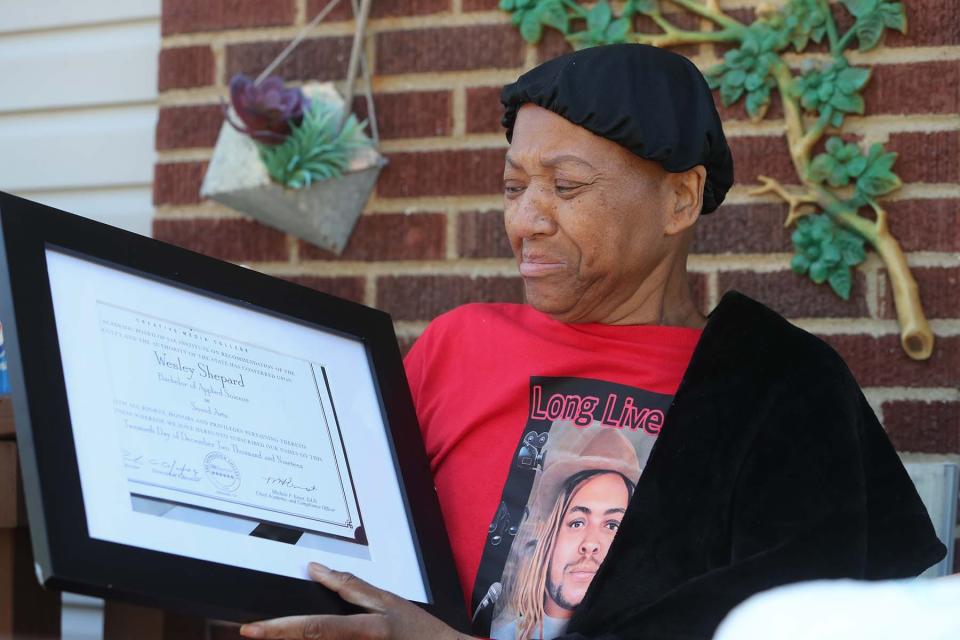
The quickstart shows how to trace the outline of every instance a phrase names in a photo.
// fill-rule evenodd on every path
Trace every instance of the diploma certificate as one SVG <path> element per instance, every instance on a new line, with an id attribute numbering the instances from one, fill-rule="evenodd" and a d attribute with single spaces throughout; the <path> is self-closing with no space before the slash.
<path id="1" fill-rule="evenodd" d="M 99 301 L 99 327 L 113 393 L 113 410 L 122 447 L 123 462 L 131 494 L 161 499 L 326 534 L 366 543 L 326 372 L 320 363 L 311 362 Z"/>

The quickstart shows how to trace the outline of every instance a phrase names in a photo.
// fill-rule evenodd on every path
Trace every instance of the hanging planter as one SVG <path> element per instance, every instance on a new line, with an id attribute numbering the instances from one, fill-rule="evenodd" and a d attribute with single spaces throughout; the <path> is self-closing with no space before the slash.
<path id="1" fill-rule="evenodd" d="M 362 59 L 362 43 L 369 0 L 361 4 L 347 76 L 347 98 L 342 97 L 331 83 L 307 83 L 301 89 L 285 87 L 281 78 L 266 75 L 281 62 L 309 31 L 337 4 L 333 0 L 255 81 L 239 74 L 230 82 L 231 101 L 201 188 L 201 195 L 334 253 L 341 254 L 387 160 L 377 151 L 376 124 L 368 74 Z M 363 67 L 372 138 L 365 135 L 365 125 L 349 112 L 357 68 Z"/>

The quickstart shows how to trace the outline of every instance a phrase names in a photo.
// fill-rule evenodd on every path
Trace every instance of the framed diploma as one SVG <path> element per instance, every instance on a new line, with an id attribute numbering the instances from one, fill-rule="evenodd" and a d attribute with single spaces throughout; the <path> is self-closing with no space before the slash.
<path id="1" fill-rule="evenodd" d="M 10 365 L 17 438 L 38 577 L 46 586 L 185 610 L 205 616 L 239 621 L 292 614 L 353 612 L 349 605 L 307 578 L 306 565 L 311 559 L 355 575 L 417 603 L 456 627 L 465 628 L 466 614 L 390 317 L 385 313 L 0 192 L 0 308 Z"/>

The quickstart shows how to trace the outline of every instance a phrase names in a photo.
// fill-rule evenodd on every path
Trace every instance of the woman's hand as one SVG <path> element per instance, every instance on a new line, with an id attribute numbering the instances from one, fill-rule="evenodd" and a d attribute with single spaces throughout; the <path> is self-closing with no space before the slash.
<path id="1" fill-rule="evenodd" d="M 425 638 L 432 640 L 465 640 L 471 637 L 460 633 L 405 599 L 371 585 L 349 573 L 335 571 L 312 562 L 308 567 L 311 578 L 333 591 L 346 601 L 367 609 L 368 613 L 349 615 L 309 615 L 285 617 L 243 625 L 240 630 L 241 635 L 255 639 L 323 640 L 419 640 Z"/>

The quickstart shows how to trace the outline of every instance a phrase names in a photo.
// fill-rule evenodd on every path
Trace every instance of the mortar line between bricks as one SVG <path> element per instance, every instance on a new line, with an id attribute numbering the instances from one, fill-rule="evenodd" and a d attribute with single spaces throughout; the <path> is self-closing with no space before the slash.
<path id="1" fill-rule="evenodd" d="M 709 309 L 715 308 L 719 301 L 719 295 L 718 291 L 719 283 L 718 273 L 711 271 L 706 274 L 707 290 L 707 305 Z"/>
<path id="2" fill-rule="evenodd" d="M 882 46 L 872 51 L 863 53 L 853 50 L 848 53 L 848 58 L 853 65 L 895 64 L 904 63 L 938 61 L 950 61 L 960 59 L 960 46 L 950 45 L 943 46 L 891 47 Z"/>
<path id="3" fill-rule="evenodd" d="M 895 201 L 921 199 L 947 199 L 960 197 L 960 185 L 951 183 L 928 184 L 922 183 L 907 183 L 900 189 L 882 198 L 881 203 Z M 782 204 L 783 200 L 777 196 L 767 194 L 755 196 L 749 194 L 749 190 L 755 188 L 756 183 L 746 182 L 734 183 L 724 200 L 724 204 L 756 204 L 765 203 Z M 797 185 L 786 184 L 787 188 L 796 187 Z"/>
<path id="4" fill-rule="evenodd" d="M 454 208 L 448 208 L 444 211 L 445 215 L 445 257 L 449 260 L 453 260 L 459 258 L 458 235 L 458 222 L 459 214 Z"/>
<path id="5" fill-rule="evenodd" d="M 467 137 L 466 127 L 467 119 L 467 104 L 466 89 L 461 82 L 452 89 L 451 100 L 451 109 L 452 125 L 451 136 L 458 139 Z"/>
<path id="6" fill-rule="evenodd" d="M 417 336 L 421 334 L 429 323 L 429 321 L 421 321 L 399 320 L 394 322 L 394 328 L 398 335 L 402 335 L 406 337 L 413 336 Z"/>
<path id="7" fill-rule="evenodd" d="M 206 201 L 199 204 L 191 205 L 154 205 L 154 219 L 185 221 L 195 219 L 231 219 L 248 218 L 248 216 L 213 201 Z"/>
<path id="8" fill-rule="evenodd" d="M 960 390 L 948 387 L 866 387 L 862 390 L 868 398 L 873 397 L 877 402 L 906 401 L 952 402 L 960 400 Z"/>
<path id="9" fill-rule="evenodd" d="M 933 335 L 939 338 L 948 338 L 954 336 L 960 336 L 960 320 L 952 319 L 947 320 L 930 320 L 930 327 L 933 331 Z M 956 372 L 958 376 L 960 376 L 960 372 Z"/>
<path id="10" fill-rule="evenodd" d="M 519 278 L 514 261 L 506 259 L 464 259 L 455 261 L 437 260 L 411 261 L 395 260 L 378 262 L 374 261 L 332 261 L 304 260 L 295 265 L 285 262 L 244 262 L 244 264 L 261 272 L 282 277 L 304 275 L 338 277 L 342 276 L 353 277 L 370 274 L 376 277 L 385 276 L 434 276 L 481 277 L 502 277 Z"/>
<path id="11" fill-rule="evenodd" d="M 504 11 L 491 11 L 456 15 L 451 12 L 442 12 L 411 16 L 397 16 L 367 19 L 367 32 L 370 36 L 381 33 L 422 30 L 440 28 L 507 25 L 511 27 L 510 16 Z M 254 42 L 289 41 L 296 37 L 303 25 L 283 25 L 281 26 L 245 27 L 237 29 L 214 30 L 168 35 L 163 37 L 163 47 L 175 47 L 209 43 L 215 41 L 219 41 L 225 44 L 244 44 Z M 313 29 L 308 39 L 314 39 L 332 36 L 348 36 L 354 33 L 354 20 L 349 20 L 322 22 Z"/>
<path id="12" fill-rule="evenodd" d="M 706 254 L 696 253 L 690 255 L 688 261 L 688 270 L 695 272 L 726 271 L 739 271 L 744 270 L 758 272 L 758 273 L 779 271 L 789 269 L 789 261 L 792 257 L 793 253 L 776 253 Z"/>
<path id="13" fill-rule="evenodd" d="M 459 85 L 479 86 L 501 86 L 515 80 L 519 74 L 523 71 L 522 67 L 500 69 L 490 68 L 459 71 L 430 72 L 387 75 L 378 75 L 373 78 L 374 92 L 394 92 L 415 90 L 421 88 L 428 90 L 449 89 Z"/>
<path id="14" fill-rule="evenodd" d="M 524 60 L 523 65 L 525 69 L 530 69 L 537 65 L 539 54 L 536 46 L 526 45 L 524 51 Z"/>
<path id="15" fill-rule="evenodd" d="M 226 74 L 226 54 L 225 47 L 219 43 L 215 43 L 210 46 L 214 59 L 214 85 L 213 89 L 217 98 L 216 103 L 223 97 L 223 91 L 227 85 Z"/>
<path id="16" fill-rule="evenodd" d="M 213 149 L 208 147 L 197 148 L 159 149 L 155 150 L 156 155 L 155 160 L 155 165 L 171 164 L 183 162 L 205 162 L 211 160 L 213 153 Z"/>
<path id="17" fill-rule="evenodd" d="M 443 151 L 452 151 L 482 149 L 502 149 L 505 153 L 508 147 L 504 134 L 497 134 L 465 134 L 461 137 L 443 137 L 396 139 L 383 141 L 381 145 L 382 149 L 385 153 Z"/>
<path id="18" fill-rule="evenodd" d="M 471 196 L 433 196 L 405 198 L 394 198 L 378 197 L 368 205 L 367 211 L 432 211 L 449 207 L 455 207 L 460 211 L 502 211 L 503 203 L 503 196 L 498 194 Z"/>
<path id="19" fill-rule="evenodd" d="M 156 103 L 158 107 L 199 106 L 207 106 L 218 104 L 220 98 L 226 99 L 225 86 L 215 84 L 199 88 L 181 89 L 173 89 L 161 92 L 158 96 Z M 217 49 L 213 47 L 214 63 L 215 68 L 214 75 L 214 83 L 220 82 L 221 76 L 225 74 L 225 68 L 221 68 L 221 64 L 218 55 Z"/>
<path id="20" fill-rule="evenodd" d="M 371 307 L 376 307 L 378 289 L 377 284 L 377 277 L 371 273 L 367 273 L 364 279 L 364 304 Z"/>
<path id="21" fill-rule="evenodd" d="M 879 288 L 878 279 L 878 268 L 874 265 L 860 270 L 864 274 L 865 288 L 864 297 L 870 318 L 878 318 L 879 314 L 878 309 L 879 305 L 878 292 Z"/>
<path id="22" fill-rule="evenodd" d="M 885 197 L 880 202 L 914 199 L 946 199 L 960 197 L 960 185 L 949 183 L 932 184 L 918 183 L 907 183 L 902 188 Z"/>
<path id="23" fill-rule="evenodd" d="M 286 237 L 288 252 L 288 262 L 291 264 L 298 264 L 300 261 L 299 251 L 300 245 L 299 239 L 289 233 Z"/>
<path id="24" fill-rule="evenodd" d="M 875 137 L 897 133 L 954 131 L 960 129 L 960 115 L 918 112 L 906 114 L 884 114 L 850 117 L 845 120 L 844 133 L 852 133 L 862 135 L 868 134 Z M 758 123 L 753 123 L 747 120 L 723 120 L 724 133 L 730 138 L 768 136 L 784 136 L 784 120 L 777 120 L 765 120 Z"/>
<path id="25" fill-rule="evenodd" d="M 293 25 L 302 29 L 307 22 L 306 18 L 307 6 L 307 0 L 295 0 L 294 7 L 294 16 Z"/>
<path id="26" fill-rule="evenodd" d="M 768 253 L 721 253 L 717 254 L 701 253 L 690 254 L 688 266 L 691 271 L 735 271 L 746 270 L 760 273 L 782 271 L 788 271 L 793 254 L 782 252 L 772 252 Z M 960 267 L 960 256 L 955 252 L 910 252 L 906 254 L 909 267 Z M 871 252 L 868 256 L 876 255 Z"/>
<path id="27" fill-rule="evenodd" d="M 960 267 L 960 255 L 956 252 L 906 252 L 908 266 L 913 267 Z"/>
<path id="28" fill-rule="evenodd" d="M 887 320 L 864 318 L 787 318 L 791 323 L 812 333 L 828 335 L 853 335 L 862 334 L 878 337 L 892 335 L 899 335 L 899 327 L 896 320 Z M 960 335 L 960 320 L 954 319 L 937 319 L 928 321 L 936 338 L 946 338 Z"/>
<path id="29" fill-rule="evenodd" d="M 907 64 L 916 62 L 949 61 L 957 58 L 960 54 L 960 46 L 954 45 L 921 45 L 919 46 L 895 47 L 880 46 L 868 52 L 861 52 L 855 49 L 848 50 L 845 54 L 852 65 L 897 64 Z M 794 51 L 788 51 L 783 54 L 784 61 L 792 68 L 798 70 L 805 61 L 830 62 L 830 54 L 824 51 L 798 53 Z"/>
<path id="30" fill-rule="evenodd" d="M 481 212 L 502 211 L 502 196 L 494 196 L 459 196 L 420 198 L 371 198 L 364 210 L 363 214 L 437 212 L 454 207 L 458 212 L 475 211 Z M 244 215 L 214 201 L 206 201 L 198 204 L 186 205 L 155 205 L 155 210 L 159 217 L 178 219 L 223 217 L 236 218 Z M 146 183 L 142 186 L 150 187 L 150 183 Z"/>

